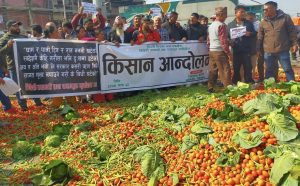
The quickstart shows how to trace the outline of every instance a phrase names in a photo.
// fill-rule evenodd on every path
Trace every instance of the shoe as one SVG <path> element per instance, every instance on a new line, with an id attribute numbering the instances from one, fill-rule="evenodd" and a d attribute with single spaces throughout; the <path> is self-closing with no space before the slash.
<path id="1" fill-rule="evenodd" d="M 28 108 L 27 107 L 23 107 L 20 109 L 24 112 L 28 111 Z"/>
<path id="2" fill-rule="evenodd" d="M 35 105 L 38 107 L 45 106 L 45 104 L 44 103 L 40 103 Z"/>
<path id="3" fill-rule="evenodd" d="M 208 91 L 210 93 L 214 93 L 216 91 L 212 88 L 209 88 Z"/>

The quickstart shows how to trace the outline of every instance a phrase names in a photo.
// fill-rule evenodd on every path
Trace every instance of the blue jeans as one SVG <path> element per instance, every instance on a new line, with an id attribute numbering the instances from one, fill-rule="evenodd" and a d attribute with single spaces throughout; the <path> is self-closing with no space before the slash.
<path id="1" fill-rule="evenodd" d="M 9 110 L 12 106 L 11 107 L 11 102 L 8 96 L 6 96 L 0 89 L 0 100 L 3 106 L 3 110 L 5 111 Z M 1 69 L 0 72 L 0 77 L 3 78 L 4 76 L 4 75 Z"/>
<path id="2" fill-rule="evenodd" d="M 18 102 L 19 106 L 24 109 L 28 108 L 27 107 L 27 103 L 26 99 L 21 99 L 20 96 L 20 92 L 17 92 L 16 95 Z M 11 79 L 15 81 L 17 83 L 18 83 L 16 71 L 14 70 L 9 70 L 9 74 Z M 33 99 L 36 105 L 38 106 L 42 105 L 42 103 L 40 99 L 39 98 L 35 98 Z"/>
<path id="3" fill-rule="evenodd" d="M 267 79 L 271 77 L 277 78 L 275 77 L 277 77 L 278 61 L 278 59 L 280 63 L 285 72 L 287 81 L 290 81 L 295 80 L 294 72 L 291 65 L 290 56 L 289 51 L 282 51 L 284 52 L 276 53 L 265 53 L 264 56 L 266 67 L 265 78 Z"/>

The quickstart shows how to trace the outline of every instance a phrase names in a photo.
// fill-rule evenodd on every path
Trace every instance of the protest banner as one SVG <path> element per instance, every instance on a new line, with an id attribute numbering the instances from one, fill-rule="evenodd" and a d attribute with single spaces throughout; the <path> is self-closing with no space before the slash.
<path id="1" fill-rule="evenodd" d="M 230 31 L 230 37 L 231 39 L 235 39 L 243 36 L 246 34 L 246 27 L 244 26 L 240 26 L 242 27 L 231 28 Z"/>
<path id="2" fill-rule="evenodd" d="M 97 13 L 96 6 L 95 4 L 86 2 L 82 2 L 82 5 L 84 8 L 83 12 L 89 14 L 96 14 Z"/>
<path id="3" fill-rule="evenodd" d="M 206 43 L 200 43 L 197 41 L 189 41 L 187 42 L 178 42 L 174 43 L 170 42 L 150 43 L 146 43 L 142 45 L 137 45 L 133 46 L 127 45 L 121 45 L 119 48 L 114 45 L 99 45 L 99 55 L 101 79 L 101 92 L 117 92 L 165 87 L 202 82 L 208 80 L 208 63 L 209 65 L 208 51 Z"/>
<path id="4" fill-rule="evenodd" d="M 18 83 L 21 88 L 21 97 L 26 98 L 52 97 L 63 96 L 85 95 L 89 93 L 98 93 L 100 89 L 99 65 L 97 57 L 96 43 L 80 41 L 60 40 L 43 40 L 17 39 L 14 45 L 14 54 L 18 79 Z"/>
<path id="5" fill-rule="evenodd" d="M 18 80 L 18 84 L 21 88 L 21 97 L 26 98 L 33 98 L 84 95 L 88 94 L 130 91 L 197 83 L 207 81 L 208 77 L 208 67 L 209 61 L 206 43 L 199 43 L 198 41 L 178 42 L 174 42 L 146 43 L 142 45 L 136 45 L 122 44 L 119 48 L 113 44 L 97 44 L 93 42 L 62 40 L 47 40 L 17 39 L 14 45 L 14 53 L 17 71 Z"/>

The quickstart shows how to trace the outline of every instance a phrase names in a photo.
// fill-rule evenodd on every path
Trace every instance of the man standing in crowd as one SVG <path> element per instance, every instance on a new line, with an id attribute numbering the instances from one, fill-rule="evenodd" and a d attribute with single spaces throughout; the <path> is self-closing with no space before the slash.
<path id="1" fill-rule="evenodd" d="M 124 23 L 122 19 L 122 17 L 118 16 L 115 19 L 113 26 L 110 32 L 109 32 L 107 40 L 114 43 L 118 45 L 118 44 L 123 43 L 130 43 L 131 39 L 131 35 L 126 31 L 124 31 Z"/>
<path id="2" fill-rule="evenodd" d="M 72 39 L 76 39 L 77 37 L 75 29 L 73 29 L 71 22 L 63 22 L 62 24 L 63 34 L 64 38 L 63 36 L 64 39 L 70 39 L 68 40 Z"/>
<path id="3" fill-rule="evenodd" d="M 216 82 L 218 77 L 218 72 L 221 80 L 225 88 L 226 87 L 231 84 L 231 71 L 230 67 L 229 60 L 232 61 L 232 55 L 229 49 L 228 35 L 227 30 L 227 25 L 224 23 L 227 17 L 227 7 L 219 7 L 215 9 L 216 15 L 216 19 L 209 27 L 209 35 L 208 40 L 209 50 L 209 56 L 210 60 L 209 65 L 208 91 L 211 93 L 214 92 L 214 86 Z"/>
<path id="4" fill-rule="evenodd" d="M 31 26 L 32 31 L 32 35 L 34 38 L 38 38 L 39 39 L 43 37 L 43 33 L 42 35 L 43 31 L 42 26 L 37 24 L 35 24 Z"/>
<path id="5" fill-rule="evenodd" d="M 17 76 L 14 56 L 13 49 L 13 43 L 14 43 L 13 39 L 27 38 L 27 37 L 20 34 L 20 30 L 19 26 L 23 24 L 22 23 L 17 21 L 9 20 L 6 24 L 8 31 L 0 40 L 0 55 L 5 57 L 6 62 L 8 71 L 9 71 L 10 78 L 17 82 Z M 27 103 L 26 99 L 22 99 L 20 98 L 20 94 L 19 91 L 16 95 L 19 104 L 23 112 L 28 110 Z M 40 99 L 34 99 L 36 106 L 41 106 L 43 105 Z"/>
<path id="6" fill-rule="evenodd" d="M 76 29 L 78 25 L 82 25 L 85 29 L 87 33 L 87 37 L 95 37 L 95 34 L 93 20 L 91 18 L 86 15 L 88 14 L 83 13 L 84 8 L 82 7 L 79 8 L 79 13 L 76 14 L 73 18 L 71 22 L 73 29 Z M 78 24 L 82 21 L 83 24 Z"/>
<path id="7" fill-rule="evenodd" d="M 162 28 L 163 28 L 167 29 L 170 37 L 170 40 L 174 42 L 175 41 L 179 41 L 183 40 L 183 41 L 187 40 L 187 36 L 185 31 L 178 23 L 177 25 L 178 13 L 176 12 L 171 12 L 170 15 L 168 22 L 166 22 L 162 24 Z"/>
<path id="8" fill-rule="evenodd" d="M 292 46 L 292 52 L 298 51 L 297 38 L 295 27 L 290 16 L 286 14 L 282 11 L 277 9 L 278 6 L 276 2 L 270 1 L 264 4 L 264 16 L 265 16 L 260 25 L 258 35 L 258 44 L 257 42 L 258 51 L 261 51 L 263 45 L 265 63 L 266 67 L 266 78 L 275 77 L 277 76 L 277 64 L 278 59 L 286 75 L 287 81 L 295 80 L 294 72 L 291 65 L 289 50 Z"/>
<path id="9" fill-rule="evenodd" d="M 253 80 L 254 78 L 257 66 L 258 76 L 258 82 L 262 82 L 264 79 L 264 60 L 261 54 L 257 58 L 257 47 L 256 49 L 257 41 L 257 37 L 251 37 L 251 55 L 252 73 Z M 257 20 L 256 15 L 252 12 L 247 12 L 246 16 L 246 20 L 247 20 L 252 23 L 256 32 L 258 32 L 260 22 Z"/>
<path id="10" fill-rule="evenodd" d="M 154 22 L 154 29 L 159 32 L 161 41 L 170 41 L 170 39 L 169 34 L 167 29 L 163 28 L 162 27 L 162 18 L 160 16 L 156 16 L 153 18 Z"/>
<path id="11" fill-rule="evenodd" d="M 105 27 L 106 19 L 103 14 L 102 11 L 102 10 L 103 9 L 99 8 L 98 7 L 96 16 L 93 20 L 93 24 L 96 26 L 94 26 L 94 30 L 99 30 L 97 29 L 103 30 Z"/>
<path id="12" fill-rule="evenodd" d="M 192 13 L 190 19 L 190 23 L 187 28 L 187 39 L 190 40 L 197 40 L 201 42 L 206 41 L 207 37 L 207 32 L 206 27 L 200 24 L 199 21 L 199 15 L 196 13 Z"/>
<path id="13" fill-rule="evenodd" d="M 132 36 L 133 32 L 137 30 L 139 30 L 139 29 L 141 25 L 142 20 L 142 16 L 140 15 L 135 15 L 133 19 L 133 25 L 129 26 L 126 31 Z"/>
<path id="14" fill-rule="evenodd" d="M 243 66 L 244 72 L 244 78 L 246 83 L 254 83 L 254 80 L 252 78 L 251 52 L 251 44 L 252 40 L 250 39 L 256 39 L 256 32 L 255 32 L 253 24 L 245 19 L 245 15 L 246 11 L 244 6 L 238 5 L 235 9 L 235 19 L 231 22 L 228 25 L 228 33 L 232 33 L 234 29 L 243 27 L 247 30 L 246 31 L 245 35 L 237 38 L 230 38 L 231 40 L 231 44 L 233 51 L 233 76 L 232 81 L 235 85 L 238 81 L 241 81 L 240 72 L 241 66 Z"/>
<path id="15" fill-rule="evenodd" d="M 145 42 L 156 41 L 154 42 L 159 42 L 160 40 L 160 36 L 158 32 L 154 29 L 151 21 L 148 17 L 144 17 L 143 20 L 141 27 L 133 33 L 132 38 L 135 44 L 141 44 Z"/>

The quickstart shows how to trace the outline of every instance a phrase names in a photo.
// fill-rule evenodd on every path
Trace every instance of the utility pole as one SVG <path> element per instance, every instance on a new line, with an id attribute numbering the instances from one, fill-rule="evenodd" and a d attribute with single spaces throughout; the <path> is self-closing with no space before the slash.
<path id="1" fill-rule="evenodd" d="M 28 10 L 29 18 L 29 22 L 31 26 L 33 24 L 32 13 L 32 0 L 27 0 Z"/>
<path id="2" fill-rule="evenodd" d="M 66 10 L 66 5 L 65 0 L 63 0 L 63 5 L 64 17 L 64 21 L 68 20 L 67 19 Z"/>

